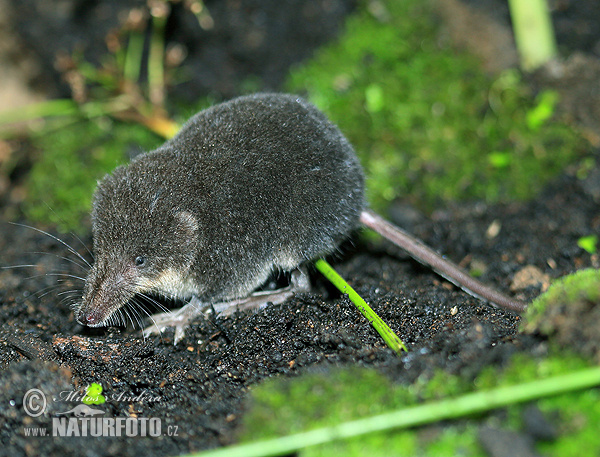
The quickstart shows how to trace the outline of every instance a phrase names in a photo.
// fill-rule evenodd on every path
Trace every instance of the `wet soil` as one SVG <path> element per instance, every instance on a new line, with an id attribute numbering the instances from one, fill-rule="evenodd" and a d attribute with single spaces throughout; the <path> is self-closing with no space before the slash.
<path id="1" fill-rule="evenodd" d="M 162 337 L 142 338 L 138 329 L 86 329 L 77 324 L 69 307 L 80 291 L 85 273 L 81 260 L 49 235 L 2 221 L 0 225 L 1 265 L 33 265 L 0 270 L 0 443 L 0 455 L 172 455 L 234 443 L 250 390 L 262 380 L 276 376 L 292 377 L 316 370 L 327 372 L 341 366 L 367 366 L 381 371 L 399 383 L 407 384 L 440 368 L 472 379 L 484 366 L 505 364 L 518 351 L 542 357 L 547 348 L 544 339 L 518 333 L 519 315 L 492 307 L 462 292 L 385 242 L 365 241 L 358 236 L 331 262 L 406 343 L 410 351 L 400 357 L 393 353 L 347 298 L 338 294 L 315 272 L 310 272 L 315 286 L 313 293 L 298 295 L 281 306 L 271 306 L 254 313 L 238 313 L 231 317 L 198 319 L 178 345 L 172 345 L 172 332 L 167 331 Z M 481 280 L 529 301 L 548 285 L 546 281 L 589 266 L 600 267 L 599 255 L 590 255 L 576 245 L 579 237 L 600 231 L 600 155 L 590 146 L 587 177 L 578 176 L 576 166 L 566 170 L 532 201 L 488 206 L 479 202 L 451 205 L 426 217 L 399 202 L 391 217 L 439 251 L 467 268 L 482 270 Z M 50 418 L 81 403 L 62 399 L 61 392 L 82 392 L 91 382 L 101 383 L 109 401 L 99 407 L 110 417 L 160 417 L 165 435 L 157 438 L 53 438 L 33 439 L 22 432 L 27 427 L 49 427 Z M 36 387 L 48 395 L 46 414 L 36 417 L 27 416 L 22 405 L 25 392 Z M 498 455 L 496 442 L 517 441 L 531 432 L 508 438 L 499 431 L 482 428 L 480 438 L 490 455 Z M 66 238 L 67 242 L 89 262 L 90 239 Z M 523 283 L 516 280 L 526 267 L 538 268 L 538 279 Z M 74 277 L 53 276 L 64 272 Z M 548 423 L 541 434 L 553 427 Z"/>

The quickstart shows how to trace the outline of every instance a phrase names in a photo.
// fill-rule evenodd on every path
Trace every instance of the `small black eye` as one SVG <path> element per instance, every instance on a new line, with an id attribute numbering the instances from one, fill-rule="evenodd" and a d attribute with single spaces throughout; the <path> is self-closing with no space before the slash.
<path id="1" fill-rule="evenodd" d="M 135 265 L 139 267 L 141 267 L 145 265 L 146 263 L 146 258 L 142 256 L 139 256 L 135 258 Z"/>

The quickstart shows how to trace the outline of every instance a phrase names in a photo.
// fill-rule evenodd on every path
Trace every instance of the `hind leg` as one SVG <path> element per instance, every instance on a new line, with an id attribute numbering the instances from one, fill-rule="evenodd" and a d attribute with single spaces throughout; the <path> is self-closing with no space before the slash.
<path id="1" fill-rule="evenodd" d="M 310 284 L 308 274 L 302 269 L 297 269 L 292 272 L 289 286 L 277 290 L 256 292 L 247 297 L 213 304 L 203 303 L 195 296 L 183 307 L 173 312 L 156 314 L 151 316 L 152 324 L 143 330 L 143 335 L 161 334 L 164 330 L 170 327 L 175 327 L 174 345 L 184 336 L 185 330 L 190 324 L 193 319 L 214 309 L 217 316 L 228 316 L 239 310 L 253 310 L 262 308 L 269 304 L 280 304 L 292 297 L 295 293 L 310 292 Z"/>

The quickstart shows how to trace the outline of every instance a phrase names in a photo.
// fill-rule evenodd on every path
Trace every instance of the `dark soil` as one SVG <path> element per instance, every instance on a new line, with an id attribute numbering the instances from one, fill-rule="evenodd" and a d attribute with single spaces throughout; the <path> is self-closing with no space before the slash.
<path id="1" fill-rule="evenodd" d="M 487 366 L 504 364 L 516 352 L 545 353 L 546 341 L 518 333 L 519 315 L 491 307 L 461 292 L 387 243 L 376 244 L 355 239 L 332 263 L 407 344 L 411 352 L 399 357 L 391 351 L 346 297 L 339 296 L 314 272 L 315 291 L 254 313 L 240 313 L 228 318 L 198 320 L 178 345 L 172 345 L 172 332 L 144 340 L 137 329 L 87 329 L 76 324 L 69 306 L 83 284 L 75 277 L 59 284 L 55 272 L 85 276 L 85 272 L 62 258 L 77 260 L 61 243 L 35 230 L 2 222 L 0 226 L 1 265 L 34 265 L 0 270 L 0 367 L 0 455 L 169 455 L 234 443 L 250 387 L 272 376 L 295 376 L 317 369 L 325 371 L 341 366 L 356 365 L 374 367 L 400 383 L 409 383 L 440 368 L 470 378 Z M 427 218 L 398 205 L 402 225 L 441 252 L 469 269 L 473 264 L 484 271 L 482 280 L 528 300 L 539 294 L 544 281 L 510 292 L 515 274 L 531 264 L 553 278 L 590 266 L 599 267 L 600 260 L 577 247 L 578 237 L 600 232 L 600 156 L 590 151 L 596 167 L 583 179 L 576 178 L 574 169 L 566 171 L 530 202 L 488 206 L 482 203 L 462 204 L 439 210 Z M 167 426 L 176 426 L 179 435 L 145 439 L 115 438 L 30 439 L 23 434 L 24 427 L 49 426 L 49 418 L 76 405 L 78 401 L 49 401 L 46 414 L 36 418 L 26 415 L 22 403 L 25 392 L 33 387 L 55 396 L 74 390 L 81 392 L 92 382 L 102 383 L 106 397 L 143 395 L 142 400 L 128 399 L 108 402 L 100 407 L 111 417 L 156 417 L 162 419 L 163 433 Z M 497 431 L 483 428 L 479 437 L 491 456 L 508 439 Z M 69 244 L 89 259 L 86 249 L 77 239 L 68 239 Z M 574 31 L 587 17 L 573 18 L 571 27 Z M 489 227 L 500 224 L 498 235 L 490 236 Z M 550 423 L 540 433 L 549 433 Z M 89 246 L 92 240 L 85 238 L 83 244 Z"/>

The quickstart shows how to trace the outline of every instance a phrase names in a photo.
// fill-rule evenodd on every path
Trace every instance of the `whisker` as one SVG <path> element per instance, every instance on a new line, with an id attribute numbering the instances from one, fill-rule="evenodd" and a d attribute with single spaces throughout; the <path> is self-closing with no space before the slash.
<path id="1" fill-rule="evenodd" d="M 78 235 L 71 231 L 70 234 L 72 236 L 82 245 L 90 256 L 93 261 L 95 260 L 95 258 L 92 252 L 89 248 L 81 239 Z"/>
<path id="2" fill-rule="evenodd" d="M 20 264 L 22 265 L 17 265 L 0 267 L 0 269 L 10 269 L 23 268 L 27 268 L 36 267 L 39 265 L 33 264 Z"/>
<path id="3" fill-rule="evenodd" d="M 108 326 L 118 326 L 118 324 L 117 313 L 116 313 L 108 317 L 107 322 Z"/>
<path id="4" fill-rule="evenodd" d="M 155 299 L 144 293 L 142 293 L 138 292 L 138 295 L 149 301 L 155 305 L 158 309 L 166 313 L 172 312 L 168 308 Z"/>
<path id="5" fill-rule="evenodd" d="M 130 320 L 132 324 L 133 328 L 136 328 L 136 324 L 139 325 L 139 321 L 138 317 L 136 313 L 136 308 L 137 307 L 133 306 L 138 304 L 134 301 L 132 301 L 127 304 L 125 311 L 124 309 L 125 314 L 126 313 Z M 136 322 L 133 321 L 134 317 Z"/>
<path id="6" fill-rule="evenodd" d="M 56 280 L 52 282 L 52 283 L 45 286 L 36 291 L 36 293 L 38 293 L 46 290 L 50 288 L 55 288 L 57 289 L 65 286 L 71 280 Z M 26 278 L 26 280 L 38 278 L 47 276 L 45 275 L 47 274 L 41 274 L 32 276 Z"/>
<path id="7" fill-rule="evenodd" d="M 73 300 L 80 297 L 80 295 L 73 295 L 71 296 L 67 296 L 62 299 L 59 303 L 61 306 L 66 304 L 70 302 L 73 303 Z"/>
<path id="8" fill-rule="evenodd" d="M 146 315 L 152 322 L 152 325 L 157 329 L 161 342 L 164 343 L 162 333 L 155 320 L 152 315 L 146 307 L 146 305 L 141 302 L 136 300 L 136 303 L 138 306 L 137 310 L 139 315 L 139 310 L 143 311 Z M 143 336 L 145 341 L 145 335 L 143 331 L 142 331 Z M 143 330 L 143 327 L 140 323 L 142 330 Z M 141 316 L 140 314 L 140 318 L 141 320 Z"/>
<path id="9" fill-rule="evenodd" d="M 71 284 L 67 284 L 69 281 L 65 279 L 60 279 L 55 282 L 57 283 L 42 288 L 36 291 L 35 294 L 36 295 L 40 298 L 44 296 L 53 290 L 61 289 L 60 288 Z M 69 289 L 72 291 L 77 291 L 82 292 L 82 289 Z M 57 293 L 58 296 L 66 292 L 62 292 L 58 294 Z"/>
<path id="10" fill-rule="evenodd" d="M 137 314 L 140 315 L 139 310 L 142 310 L 146 315 L 150 316 L 151 314 L 148 310 L 146 304 L 142 301 L 135 297 L 133 301 L 132 299 L 132 303 L 135 304 L 135 308 L 131 307 L 136 310 Z"/>
<path id="11" fill-rule="evenodd" d="M 107 321 L 108 326 L 112 326 L 119 327 L 120 325 L 119 317 L 120 310 L 116 310 L 118 311 L 110 315 Z"/>
<path id="12" fill-rule="evenodd" d="M 69 300 L 76 297 L 80 299 L 81 295 L 78 291 L 68 291 L 66 292 L 62 292 L 58 295 L 61 295 L 63 301 Z"/>
<path id="13" fill-rule="evenodd" d="M 75 276 L 64 273 L 42 273 L 34 275 L 28 276 L 23 280 L 28 280 L 35 279 L 43 277 L 56 277 L 56 276 L 60 277 L 65 276 L 63 277 L 73 278 L 81 280 L 85 282 L 85 280 L 86 279 Z M 67 281 L 66 278 L 63 282 Z M 61 281 L 62 280 L 57 280 L 57 282 Z"/>
<path id="14" fill-rule="evenodd" d="M 137 324 L 141 331 L 142 337 L 144 342 L 146 341 L 146 337 L 143 331 L 144 328 L 143 323 L 141 316 L 139 312 L 139 302 L 135 299 L 128 307 L 126 312 L 132 321 L 132 325 L 133 325 L 135 329 L 135 325 L 133 322 L 134 317 Z"/>
<path id="15" fill-rule="evenodd" d="M 141 301 L 136 299 L 135 301 L 136 307 L 132 308 L 135 313 L 140 326 L 143 326 L 143 317 L 140 311 L 144 312 L 145 314 L 149 316 L 151 315 L 146 308 L 146 307 Z"/>
<path id="16" fill-rule="evenodd" d="M 93 260 L 95 258 L 94 257 L 92 253 L 87 246 L 80 238 L 77 234 L 70 230 L 69 234 L 79 241 L 79 242 L 86 250 L 90 255 Z M 56 212 L 48 203 L 44 201 L 44 203 L 49 210 L 62 222 L 65 223 L 64 219 L 58 214 Z"/>
<path id="17" fill-rule="evenodd" d="M 12 222 L 8 222 L 10 224 L 30 229 L 42 234 L 46 235 L 65 246 L 71 253 L 75 255 L 81 260 L 90 268 L 92 268 L 92 265 L 78 252 L 67 243 L 61 239 L 45 231 L 35 227 L 24 224 Z"/>
<path id="18" fill-rule="evenodd" d="M 134 323 L 130 313 L 129 310 L 129 306 L 127 307 L 123 307 L 122 310 L 123 310 L 123 314 L 128 318 L 131 323 L 132 328 L 136 329 L 135 323 Z"/>
<path id="19" fill-rule="evenodd" d="M 135 329 L 136 327 L 131 316 L 130 311 L 131 304 L 128 302 L 127 306 L 125 306 L 121 308 L 123 320 L 128 320 L 131 324 L 132 328 Z"/>
<path id="20" fill-rule="evenodd" d="M 85 282 L 86 279 L 82 277 L 75 275 L 64 273 L 47 273 L 44 275 L 49 276 L 57 276 L 71 278 L 81 280 L 81 281 Z"/>
<path id="21" fill-rule="evenodd" d="M 84 281 L 86 279 L 75 275 L 72 275 L 68 273 L 58 272 L 51 273 L 53 272 L 49 273 L 41 273 L 37 275 L 29 276 L 27 279 L 39 278 L 44 276 L 57 277 L 72 278 Z M 66 279 L 58 279 L 57 282 L 65 282 L 68 280 Z"/>
<path id="22" fill-rule="evenodd" d="M 56 295 L 60 296 L 70 294 L 76 295 L 75 294 L 79 295 L 81 292 L 80 290 L 76 290 L 72 289 L 74 290 L 69 290 L 61 292 L 60 292 Z"/>
<path id="23" fill-rule="evenodd" d="M 53 285 L 40 289 L 41 290 L 35 292 L 35 296 L 39 299 L 40 299 L 53 292 L 59 289 L 60 285 Z"/>
<path id="24" fill-rule="evenodd" d="M 134 312 L 135 317 L 141 331 L 143 332 L 141 332 L 144 339 L 145 340 L 146 338 L 143 331 L 144 327 L 143 323 L 143 319 L 138 309 L 135 309 L 135 314 Z"/>
<path id="25" fill-rule="evenodd" d="M 58 255 L 58 254 L 40 251 L 28 251 L 30 252 L 26 252 L 26 254 L 34 254 L 47 255 L 52 256 L 71 263 L 81 268 L 83 270 L 88 272 L 89 268 L 77 261 L 64 256 Z"/>
<path id="26" fill-rule="evenodd" d="M 124 314 L 124 308 L 126 307 L 122 306 L 124 307 L 119 308 L 115 314 L 114 315 L 119 322 L 121 323 L 124 328 L 127 328 L 127 321 Z"/>

